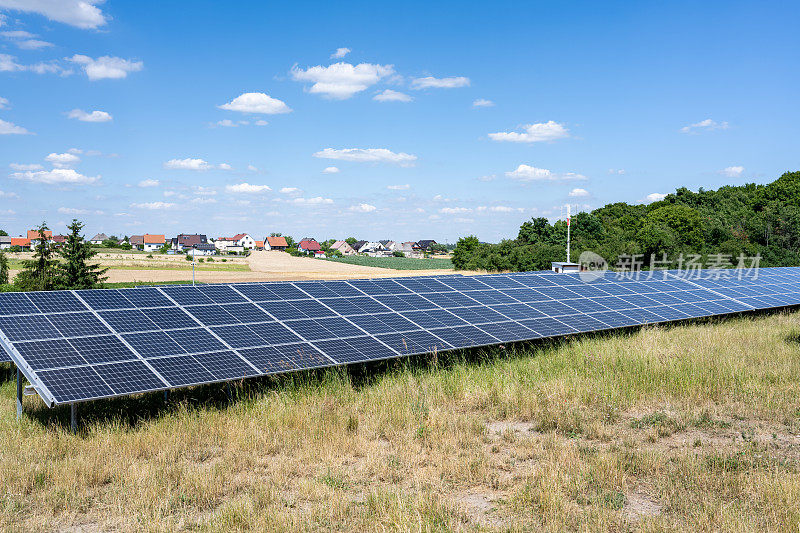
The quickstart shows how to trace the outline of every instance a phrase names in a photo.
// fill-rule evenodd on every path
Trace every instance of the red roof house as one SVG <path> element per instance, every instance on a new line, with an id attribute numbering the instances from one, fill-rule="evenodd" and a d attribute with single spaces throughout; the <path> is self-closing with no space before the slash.
<path id="1" fill-rule="evenodd" d="M 316 240 L 312 239 L 305 239 L 300 241 L 298 247 L 301 251 L 308 252 L 315 252 L 321 250 L 320 244 Z"/>
<path id="2" fill-rule="evenodd" d="M 284 250 L 289 246 L 285 238 L 281 236 L 275 237 L 270 236 L 265 238 L 265 248 L 272 250 Z"/>

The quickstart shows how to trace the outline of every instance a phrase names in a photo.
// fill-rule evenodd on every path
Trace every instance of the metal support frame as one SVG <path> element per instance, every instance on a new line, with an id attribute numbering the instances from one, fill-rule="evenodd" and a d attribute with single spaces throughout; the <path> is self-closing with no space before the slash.
<path id="1" fill-rule="evenodd" d="M 23 412 L 23 406 L 22 402 L 23 392 L 23 386 L 22 382 L 23 378 L 22 373 L 17 367 L 16 374 L 16 388 L 17 392 L 16 397 L 17 419 L 21 419 Z"/>
<path id="2" fill-rule="evenodd" d="M 232 384 L 230 381 L 226 382 L 226 390 L 227 398 L 229 403 L 233 401 L 233 389 Z"/>
<path id="3" fill-rule="evenodd" d="M 72 434 L 77 433 L 77 403 L 70 403 L 70 424 Z"/>
<path id="4" fill-rule="evenodd" d="M 163 393 L 164 402 L 167 403 L 169 400 L 169 389 L 165 389 Z"/>

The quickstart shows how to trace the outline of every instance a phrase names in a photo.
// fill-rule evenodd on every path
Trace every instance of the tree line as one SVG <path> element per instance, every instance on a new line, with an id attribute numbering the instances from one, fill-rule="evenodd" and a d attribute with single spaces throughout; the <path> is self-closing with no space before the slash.
<path id="1" fill-rule="evenodd" d="M 654 260 L 661 267 L 678 268 L 688 256 L 698 256 L 697 262 L 705 264 L 725 258 L 735 265 L 738 257 L 760 257 L 760 266 L 800 266 L 800 172 L 787 172 L 771 183 L 765 185 L 749 184 L 695 192 L 682 187 L 662 200 L 648 204 L 633 205 L 622 202 L 609 204 L 589 212 L 581 212 L 571 218 L 571 254 L 576 260 L 583 251 L 592 251 L 604 257 L 612 267 L 621 257 L 639 257 L 647 267 Z M 563 220 L 550 224 L 546 218 L 533 218 L 522 224 L 516 239 L 506 239 L 498 243 L 483 243 L 473 235 L 459 239 L 453 254 L 453 262 L 456 269 L 497 271 L 549 270 L 551 261 L 564 261 L 567 227 Z"/>
<path id="2" fill-rule="evenodd" d="M 81 231 L 84 224 L 74 219 L 67 227 L 69 232 L 64 243 L 57 247 L 47 239 L 46 233 L 49 229 L 45 222 L 37 228 L 38 236 L 32 259 L 23 260 L 21 270 L 15 277 L 12 284 L 9 284 L 9 263 L 6 255 L 0 251 L 0 283 L 5 290 L 36 291 L 71 289 L 90 289 L 100 287 L 105 280 L 108 268 L 102 268 L 90 260 L 98 253 L 83 237 Z"/>

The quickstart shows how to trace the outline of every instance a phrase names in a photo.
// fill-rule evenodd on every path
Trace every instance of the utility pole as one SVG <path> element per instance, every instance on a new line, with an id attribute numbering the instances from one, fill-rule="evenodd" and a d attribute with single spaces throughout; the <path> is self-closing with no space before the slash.
<path id="1" fill-rule="evenodd" d="M 568 264 L 570 261 L 570 235 L 571 213 L 571 205 L 567 204 L 567 243 L 566 252 L 567 258 L 566 260 Z"/>
<path id="2" fill-rule="evenodd" d="M 195 253 L 196 249 L 192 246 L 192 286 L 195 286 Z"/>

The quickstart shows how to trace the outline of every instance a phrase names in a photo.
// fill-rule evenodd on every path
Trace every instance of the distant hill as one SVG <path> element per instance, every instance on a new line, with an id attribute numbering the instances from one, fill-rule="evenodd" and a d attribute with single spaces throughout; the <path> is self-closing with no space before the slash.
<path id="1" fill-rule="evenodd" d="M 685 261 L 691 254 L 699 254 L 705 266 L 715 262 L 721 266 L 729 261 L 735 265 L 739 256 L 753 257 L 760 254 L 760 266 L 800 266 L 800 172 L 787 172 L 768 185 L 750 184 L 693 192 L 686 188 L 680 188 L 660 201 L 645 205 L 631 205 L 623 202 L 610 204 L 592 211 L 580 213 L 572 217 L 571 236 L 573 261 L 585 250 L 596 252 L 613 266 L 620 256 L 641 255 L 646 266 L 654 255 L 659 262 L 658 266 L 686 266 L 679 261 L 682 253 Z M 474 235 L 460 239 L 454 251 L 453 263 L 457 269 L 500 270 L 528 270 L 549 269 L 551 261 L 565 260 L 566 222 L 559 221 L 552 225 L 544 218 L 534 218 L 521 225 L 517 238 L 504 240 L 497 244 L 480 243 Z"/>

